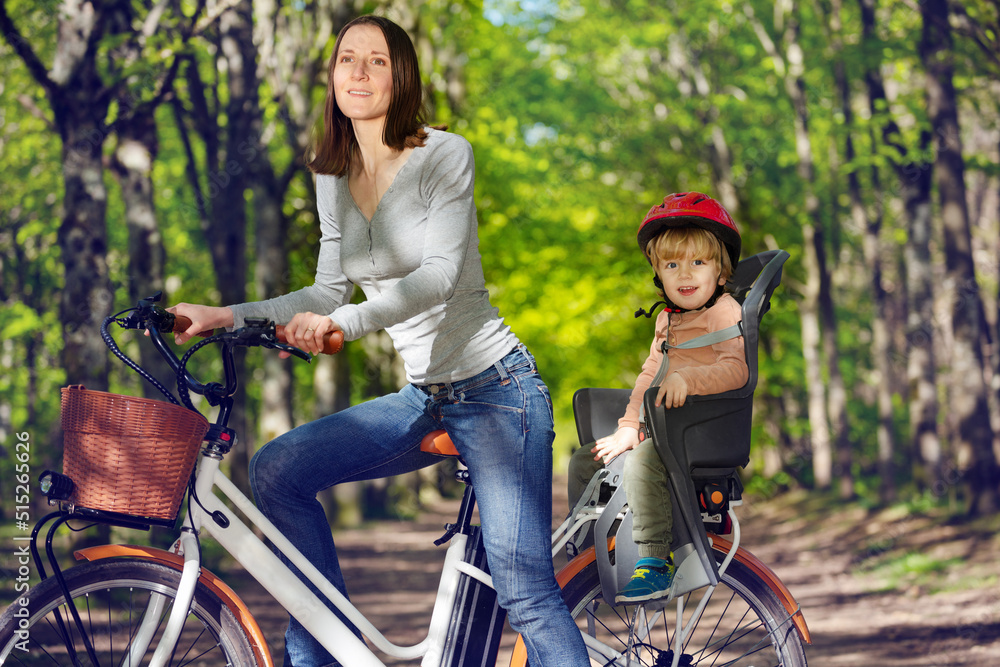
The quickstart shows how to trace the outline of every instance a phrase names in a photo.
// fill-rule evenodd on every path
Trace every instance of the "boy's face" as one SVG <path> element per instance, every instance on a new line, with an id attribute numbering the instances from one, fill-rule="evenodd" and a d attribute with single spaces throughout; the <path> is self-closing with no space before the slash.
<path id="1" fill-rule="evenodd" d="M 715 293 L 718 286 L 726 284 L 719 263 L 715 258 L 690 256 L 676 257 L 657 257 L 654 264 L 655 270 L 662 283 L 665 296 L 677 306 L 687 310 L 696 310 L 703 307 Z"/>

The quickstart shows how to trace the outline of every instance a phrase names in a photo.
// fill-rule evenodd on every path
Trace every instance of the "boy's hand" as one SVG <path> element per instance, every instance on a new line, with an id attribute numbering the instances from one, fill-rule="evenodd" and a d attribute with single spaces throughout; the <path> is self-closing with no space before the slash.
<path id="1" fill-rule="evenodd" d="M 686 400 L 688 393 L 688 385 L 685 379 L 679 374 L 675 372 L 670 374 L 659 388 L 655 401 L 656 406 L 662 405 L 667 408 L 682 406 Z"/>
<path id="2" fill-rule="evenodd" d="M 639 433 L 636 428 L 624 426 L 620 428 L 613 434 L 597 440 L 591 451 L 595 453 L 594 460 L 603 460 L 604 464 L 609 463 L 613 458 L 626 451 L 635 447 L 639 442 Z"/>

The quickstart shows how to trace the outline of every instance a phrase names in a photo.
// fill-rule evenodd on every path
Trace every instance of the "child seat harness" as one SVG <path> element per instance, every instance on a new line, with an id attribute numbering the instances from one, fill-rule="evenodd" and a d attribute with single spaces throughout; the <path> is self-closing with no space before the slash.
<path id="1" fill-rule="evenodd" d="M 665 341 L 661 345 L 663 356 L 660 366 L 649 387 L 658 387 L 667 375 L 669 368 L 669 363 L 668 349 L 691 349 L 709 346 L 744 335 L 741 321 L 729 327 L 701 335 L 679 344 L 672 345 Z M 645 422 L 644 405 L 640 405 L 639 422 L 641 435 L 645 433 Z"/>

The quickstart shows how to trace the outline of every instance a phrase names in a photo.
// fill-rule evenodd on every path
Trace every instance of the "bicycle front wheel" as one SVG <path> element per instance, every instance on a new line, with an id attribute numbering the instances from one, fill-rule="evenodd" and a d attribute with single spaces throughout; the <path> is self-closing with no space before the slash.
<path id="1" fill-rule="evenodd" d="M 678 664 L 683 666 L 744 667 L 806 667 L 806 659 L 800 638 L 788 613 L 773 590 L 753 571 L 734 559 L 729 565 L 707 606 L 683 643 Z M 584 634 L 596 640 L 591 650 L 592 665 L 672 665 L 676 631 L 676 600 L 657 612 L 640 606 L 608 604 L 603 598 L 595 560 L 569 580 L 563 588 L 563 597 Z M 687 625 L 705 589 L 701 589 L 685 596 L 683 624 Z M 725 555 L 713 551 L 720 564 Z M 599 655 L 598 644 L 603 647 L 604 655 Z M 621 656 L 613 663 L 615 654 Z"/>
<path id="2" fill-rule="evenodd" d="M 0 616 L 0 665 L 92 665 L 84 637 L 88 640 L 101 666 L 148 665 L 164 629 L 180 579 L 180 572 L 160 564 L 134 560 L 108 560 L 84 564 L 65 571 L 64 575 L 75 607 L 82 621 L 82 631 L 75 622 L 58 583 L 53 576 L 33 587 L 27 595 L 27 605 L 13 604 Z M 251 642 L 230 610 L 213 591 L 199 582 L 180 638 L 168 664 L 173 666 L 212 667 L 223 665 L 241 666 L 258 664 Z"/>

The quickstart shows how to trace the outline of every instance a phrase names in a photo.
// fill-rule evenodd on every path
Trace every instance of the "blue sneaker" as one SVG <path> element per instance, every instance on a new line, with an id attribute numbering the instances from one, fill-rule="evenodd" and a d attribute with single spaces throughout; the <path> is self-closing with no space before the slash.
<path id="1" fill-rule="evenodd" d="M 670 557 L 666 560 L 650 557 L 644 557 L 638 561 L 631 579 L 615 598 L 616 603 L 636 602 L 657 599 L 666 596 L 670 591 L 676 567 Z"/>

